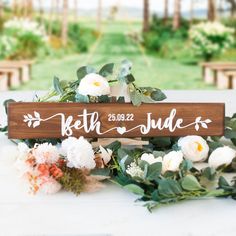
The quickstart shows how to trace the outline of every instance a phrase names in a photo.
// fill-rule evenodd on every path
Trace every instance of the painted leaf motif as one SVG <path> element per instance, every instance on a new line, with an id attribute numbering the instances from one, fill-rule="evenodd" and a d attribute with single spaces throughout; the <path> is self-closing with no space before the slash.
<path id="1" fill-rule="evenodd" d="M 28 123 L 28 127 L 31 127 L 32 123 L 31 119 Z"/>
<path id="2" fill-rule="evenodd" d="M 201 121 L 202 117 L 197 117 L 195 121 L 197 123 Z"/>
<path id="3" fill-rule="evenodd" d="M 199 126 L 197 123 L 195 126 L 195 130 L 198 131 L 200 127 Z"/>
<path id="4" fill-rule="evenodd" d="M 34 111 L 34 114 L 35 118 L 41 119 L 40 118 L 40 114 L 38 112 Z"/>
<path id="5" fill-rule="evenodd" d="M 28 118 L 32 118 L 31 119 L 33 118 L 31 114 L 28 114 Z"/>
<path id="6" fill-rule="evenodd" d="M 35 128 L 39 126 L 40 125 L 40 121 L 35 121 L 33 124 L 33 128 Z"/>
<path id="7" fill-rule="evenodd" d="M 213 122 L 209 119 L 207 119 L 203 122 L 208 123 L 206 124 Z"/>
<path id="8" fill-rule="evenodd" d="M 207 124 L 205 123 L 201 123 L 201 126 L 206 129 L 208 128 Z"/>

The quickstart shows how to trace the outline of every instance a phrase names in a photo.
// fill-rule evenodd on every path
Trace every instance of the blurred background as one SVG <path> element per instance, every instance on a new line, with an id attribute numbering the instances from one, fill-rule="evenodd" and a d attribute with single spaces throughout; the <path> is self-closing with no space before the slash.
<path id="1" fill-rule="evenodd" d="M 236 0 L 104 0 L 0 0 L 0 75 L 5 78 L 10 73 L 15 78 L 1 85 L 6 90 L 46 90 L 51 86 L 53 75 L 57 76 L 61 79 L 76 80 L 76 68 L 85 65 L 93 65 L 98 67 L 109 62 L 119 63 L 124 59 L 132 60 L 134 68 L 134 74 L 139 85 L 154 86 L 164 89 L 218 89 L 218 85 L 214 83 L 207 83 L 204 72 L 201 67 L 200 63 L 209 62 L 227 63 L 230 67 L 232 78 L 236 78 L 234 60 L 236 63 Z M 26 73 L 29 69 L 28 78 L 16 80 L 18 67 L 23 70 L 19 73 Z"/>

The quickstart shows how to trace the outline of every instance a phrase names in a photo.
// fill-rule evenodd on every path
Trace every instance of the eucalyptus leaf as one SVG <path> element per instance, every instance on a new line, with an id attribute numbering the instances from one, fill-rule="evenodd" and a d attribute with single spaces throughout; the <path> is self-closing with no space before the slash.
<path id="1" fill-rule="evenodd" d="M 167 98 L 165 94 L 159 89 L 157 89 L 151 93 L 151 98 L 155 101 L 162 101 L 166 99 Z"/>
<path id="2" fill-rule="evenodd" d="M 142 188 L 135 184 L 129 184 L 125 186 L 124 185 L 124 189 L 126 189 L 133 193 L 137 195 L 139 195 L 143 196 L 144 194 L 144 190 Z"/>
<path id="3" fill-rule="evenodd" d="M 96 71 L 93 67 L 89 66 L 82 66 L 84 67 L 80 67 L 77 71 L 77 77 L 78 81 L 77 79 L 78 85 L 83 77 L 84 78 L 87 74 L 93 73 L 96 73 Z"/>
<path id="4" fill-rule="evenodd" d="M 135 90 L 131 92 L 130 91 L 130 96 L 132 104 L 135 106 L 140 106 L 142 102 L 142 99 L 140 94 Z"/>
<path id="5" fill-rule="evenodd" d="M 228 129 L 226 129 L 225 132 L 225 137 L 229 139 L 236 139 L 236 131 Z"/>
<path id="6" fill-rule="evenodd" d="M 152 181 L 153 180 L 157 180 L 161 173 L 162 169 L 162 163 L 160 162 L 156 162 L 156 163 L 149 165 L 148 164 L 147 172 L 147 176 L 146 174 L 147 179 Z"/>
<path id="7" fill-rule="evenodd" d="M 6 114 L 8 114 L 8 104 L 12 102 L 16 102 L 16 101 L 12 99 L 8 99 L 4 101 L 3 104 L 4 105 Z"/>
<path id="8" fill-rule="evenodd" d="M 53 80 L 53 83 L 54 89 L 57 93 L 58 94 L 60 95 L 64 93 L 62 92 L 64 92 L 62 87 L 61 86 L 59 78 L 55 76 Z"/>
<path id="9" fill-rule="evenodd" d="M 210 167 L 208 167 L 204 169 L 203 168 L 202 175 L 203 176 L 209 180 L 212 181 L 215 179 L 216 173 L 215 169 Z"/>
<path id="10" fill-rule="evenodd" d="M 159 186 L 158 187 L 158 191 L 160 195 L 167 197 L 178 195 L 182 193 L 182 189 L 180 185 L 176 180 L 168 179 L 163 179 L 158 181 Z"/>
<path id="11" fill-rule="evenodd" d="M 117 99 L 117 103 L 125 103 L 125 97 L 121 96 Z"/>
<path id="12" fill-rule="evenodd" d="M 181 185 L 183 189 L 190 191 L 202 190 L 203 188 L 200 184 L 195 176 L 191 175 L 186 175 L 182 180 Z"/>
<path id="13" fill-rule="evenodd" d="M 89 97 L 84 95 L 82 95 L 78 93 L 77 93 L 75 97 L 76 101 L 76 102 L 83 103 L 89 103 Z"/>
<path id="14" fill-rule="evenodd" d="M 109 103 L 110 101 L 110 97 L 109 99 L 108 95 L 102 95 L 98 97 L 98 102 L 101 103 Z"/>
<path id="15" fill-rule="evenodd" d="M 101 76 L 106 77 L 112 74 L 113 72 L 114 67 L 114 63 L 110 63 L 105 65 L 100 69 L 99 73 Z"/>
<path id="16" fill-rule="evenodd" d="M 134 76 L 132 74 L 128 74 L 126 77 L 126 83 L 129 84 L 134 82 L 135 80 Z"/>
<path id="17" fill-rule="evenodd" d="M 90 174 L 93 175 L 102 176 L 106 176 L 106 177 L 110 176 L 110 169 L 106 168 L 96 168 L 92 170 L 91 170 Z"/>

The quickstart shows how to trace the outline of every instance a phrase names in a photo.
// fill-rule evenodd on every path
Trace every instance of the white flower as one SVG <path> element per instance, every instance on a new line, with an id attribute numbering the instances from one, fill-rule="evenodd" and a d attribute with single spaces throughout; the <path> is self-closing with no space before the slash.
<path id="1" fill-rule="evenodd" d="M 110 87 L 108 82 L 106 78 L 103 77 L 98 74 L 92 73 L 91 73 L 87 75 L 82 79 L 78 88 L 78 93 L 82 95 L 98 96 L 111 94 L 110 93 Z"/>
<path id="2" fill-rule="evenodd" d="M 105 165 L 106 165 L 110 162 L 112 154 L 112 150 L 108 149 L 107 150 L 101 146 L 100 145 L 101 157 L 103 160 Z"/>
<path id="3" fill-rule="evenodd" d="M 144 171 L 134 162 L 133 162 L 129 165 L 128 166 L 126 170 L 126 173 L 130 175 L 131 177 L 135 177 L 144 178 Z"/>
<path id="4" fill-rule="evenodd" d="M 19 143 L 17 149 L 18 147 L 18 153 L 17 158 L 14 164 L 15 167 L 19 173 L 20 176 L 22 176 L 26 173 L 31 171 L 32 169 L 32 168 L 28 162 L 27 164 L 27 160 L 30 149 L 29 148 L 26 144 L 22 142 L 23 143 Z"/>
<path id="5" fill-rule="evenodd" d="M 62 186 L 60 186 L 62 185 L 55 180 L 56 179 L 50 178 L 40 186 L 40 191 L 46 194 L 54 194 L 60 191 Z"/>
<path id="6" fill-rule="evenodd" d="M 145 161 L 150 164 L 150 165 L 155 163 L 158 162 L 162 162 L 162 157 L 160 157 L 154 158 L 156 157 L 152 154 L 144 153 L 143 155 L 142 153 L 141 160 Z"/>
<path id="7" fill-rule="evenodd" d="M 192 135 L 194 136 L 187 136 L 183 138 L 180 138 L 178 142 L 178 145 L 181 149 L 184 155 L 184 158 L 190 160 L 194 162 L 199 162 L 203 161 L 208 157 L 209 147 L 207 143 L 202 137 Z"/>
<path id="8" fill-rule="evenodd" d="M 35 146 L 33 150 L 32 149 L 32 154 L 35 158 L 37 164 L 50 163 L 54 163 L 58 161 L 59 157 L 59 153 L 56 146 L 51 145 L 53 144 L 46 143 L 42 143 L 44 144 L 36 145 Z"/>
<path id="9" fill-rule="evenodd" d="M 96 164 L 95 160 L 93 159 L 95 158 L 94 153 L 92 146 L 87 140 L 82 137 L 78 138 L 80 139 L 73 138 L 69 138 L 63 141 L 62 144 L 62 150 L 65 154 L 65 158 L 68 160 L 67 166 L 71 168 L 84 168 L 91 169 L 95 168 Z"/>
<path id="10" fill-rule="evenodd" d="M 183 153 L 180 151 L 171 151 L 163 157 L 162 166 L 162 173 L 165 173 L 166 171 L 170 171 L 174 172 L 179 170 L 179 167 L 183 160 Z"/>
<path id="11" fill-rule="evenodd" d="M 214 168 L 218 168 L 220 166 L 225 165 L 229 165 L 236 156 L 236 151 L 233 149 L 227 146 L 223 146 L 225 147 L 220 147 L 213 151 L 210 156 L 208 162 L 209 166 Z"/>

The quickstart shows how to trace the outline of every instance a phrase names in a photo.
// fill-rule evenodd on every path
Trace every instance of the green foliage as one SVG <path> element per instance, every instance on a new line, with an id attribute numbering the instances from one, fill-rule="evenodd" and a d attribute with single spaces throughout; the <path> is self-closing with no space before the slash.
<path id="1" fill-rule="evenodd" d="M 86 183 L 86 178 L 82 170 L 74 168 L 70 168 L 65 166 L 62 168 L 63 174 L 63 176 L 58 180 L 60 184 L 61 184 L 63 189 L 67 191 L 72 192 L 77 195 L 79 195 L 83 190 Z"/>
<path id="2" fill-rule="evenodd" d="M 236 144 L 236 113 L 231 117 L 226 117 L 225 122 L 225 138 L 230 139 L 235 146 Z"/>
<path id="3" fill-rule="evenodd" d="M 192 43 L 192 48 L 195 54 L 200 57 L 206 60 L 207 61 L 211 60 L 213 57 L 220 54 L 231 47 L 234 43 L 235 42 L 234 35 L 234 29 L 232 28 L 227 27 L 222 24 L 218 22 L 205 22 L 207 23 L 202 23 L 195 25 L 192 26 L 190 31 L 189 34 L 190 39 Z"/>

